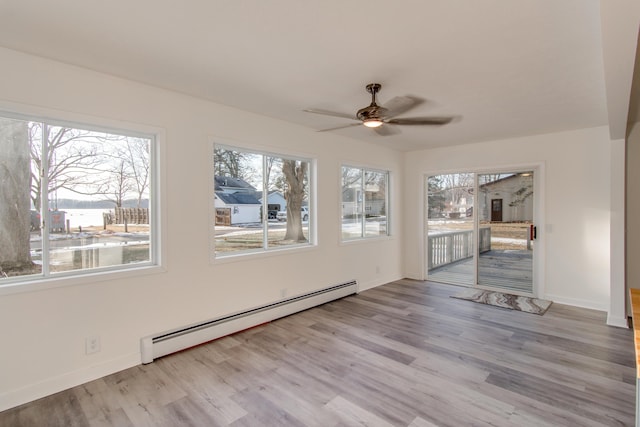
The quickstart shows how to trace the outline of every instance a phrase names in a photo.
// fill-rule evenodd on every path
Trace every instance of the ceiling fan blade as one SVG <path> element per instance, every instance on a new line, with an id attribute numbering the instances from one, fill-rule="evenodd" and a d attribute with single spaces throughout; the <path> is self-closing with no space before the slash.
<path id="1" fill-rule="evenodd" d="M 404 113 L 425 102 L 423 99 L 417 97 L 409 96 L 398 96 L 385 103 L 384 106 L 388 111 L 385 117 L 390 118 L 397 116 Z"/>
<path id="2" fill-rule="evenodd" d="M 394 124 L 399 125 L 443 125 L 451 122 L 455 117 L 415 117 L 413 118 L 398 118 L 387 120 L 386 123 Z"/>
<path id="3" fill-rule="evenodd" d="M 342 129 L 345 128 L 357 126 L 362 126 L 362 123 L 351 123 L 353 124 L 349 124 L 331 128 L 327 129 L 316 130 L 318 131 L 316 132 L 324 132 Z"/>
<path id="4" fill-rule="evenodd" d="M 324 115 L 349 119 L 354 120 L 359 120 L 354 115 L 350 114 L 342 113 L 319 109 L 304 109 L 303 111 L 305 112 Z"/>

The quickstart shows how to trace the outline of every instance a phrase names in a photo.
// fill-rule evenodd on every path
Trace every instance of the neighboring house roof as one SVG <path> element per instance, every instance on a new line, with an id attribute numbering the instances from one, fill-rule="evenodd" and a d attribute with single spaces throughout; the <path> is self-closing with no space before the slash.
<path id="1" fill-rule="evenodd" d="M 489 187 L 490 187 L 515 179 L 526 179 L 531 177 L 529 176 L 523 176 L 522 174 L 516 173 L 515 173 L 499 179 L 494 181 L 479 185 L 480 188 Z"/>
<path id="2" fill-rule="evenodd" d="M 216 191 L 215 193 L 218 198 L 228 205 L 260 205 L 261 203 L 254 195 L 245 193 L 227 193 L 220 191 Z"/>
<path id="3" fill-rule="evenodd" d="M 223 176 L 214 176 L 215 188 L 216 191 L 220 191 L 226 189 L 233 189 L 247 191 L 253 191 L 257 190 L 253 186 L 242 179 L 238 178 Z"/>
<path id="4" fill-rule="evenodd" d="M 268 193 L 268 198 L 271 198 L 272 196 L 276 196 L 282 199 L 282 200 L 286 200 L 282 194 L 278 191 L 275 190 Z M 263 195 L 262 191 L 260 191 L 256 190 L 256 191 L 252 193 L 260 200 L 262 200 L 263 196 Z"/>

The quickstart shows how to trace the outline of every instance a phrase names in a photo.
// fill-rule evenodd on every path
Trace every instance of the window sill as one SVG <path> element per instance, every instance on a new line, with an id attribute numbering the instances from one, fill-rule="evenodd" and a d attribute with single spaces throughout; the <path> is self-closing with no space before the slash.
<path id="1" fill-rule="evenodd" d="M 109 271 L 89 272 L 80 275 L 66 276 L 59 276 L 43 278 L 41 277 L 30 280 L 18 281 L 5 284 L 0 280 L 0 296 L 23 293 L 43 291 L 70 286 L 85 285 L 100 282 L 162 273 L 166 272 L 165 267 L 154 265 L 144 265 L 146 266 L 134 267 L 125 270 Z"/>
<path id="2" fill-rule="evenodd" d="M 395 240 L 395 236 L 378 236 L 380 237 L 359 238 L 344 240 L 341 239 L 339 243 L 340 246 L 347 246 L 356 244 L 371 243 L 383 242 Z"/>
<path id="3" fill-rule="evenodd" d="M 317 248 L 317 244 L 307 244 L 303 245 L 297 245 L 289 247 L 270 250 L 267 251 L 261 250 L 254 252 L 246 252 L 221 256 L 212 255 L 209 263 L 213 265 L 218 264 L 224 264 L 228 263 L 246 261 L 285 255 L 293 255 L 293 254 L 316 250 Z"/>

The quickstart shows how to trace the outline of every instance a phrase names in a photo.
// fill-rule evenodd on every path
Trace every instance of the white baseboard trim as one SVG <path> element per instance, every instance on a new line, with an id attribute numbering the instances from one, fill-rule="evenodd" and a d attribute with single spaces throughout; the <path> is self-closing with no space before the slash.
<path id="1" fill-rule="evenodd" d="M 369 281 L 364 281 L 358 280 L 358 294 L 366 290 L 370 289 L 392 282 L 405 278 L 401 275 L 392 276 L 381 278 Z"/>
<path id="2" fill-rule="evenodd" d="M 550 300 L 555 303 L 569 305 L 584 308 L 607 312 L 608 303 L 594 302 L 594 301 L 571 298 L 564 297 L 551 294 L 545 294 L 544 299 Z"/>
<path id="3" fill-rule="evenodd" d="M 65 390 L 103 377 L 140 364 L 140 353 L 136 352 L 103 362 L 99 364 L 84 368 L 47 379 L 38 383 L 27 385 L 18 389 L 7 392 L 0 395 L 0 412 Z"/>
<path id="4" fill-rule="evenodd" d="M 419 272 L 408 272 L 410 273 L 406 273 L 403 278 L 405 278 L 415 280 L 423 280 L 423 277 L 421 273 Z"/>
<path id="5" fill-rule="evenodd" d="M 614 316 L 610 315 L 612 314 L 608 314 L 607 319 L 607 325 L 616 327 L 627 328 L 628 330 L 629 326 L 628 320 L 626 317 Z"/>

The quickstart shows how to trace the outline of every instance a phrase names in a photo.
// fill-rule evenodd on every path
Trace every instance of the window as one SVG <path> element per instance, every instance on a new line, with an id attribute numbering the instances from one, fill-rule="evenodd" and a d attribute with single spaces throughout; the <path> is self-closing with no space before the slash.
<path id="1" fill-rule="evenodd" d="M 0 285 L 13 282 L 154 264 L 152 214 L 151 208 L 154 140 L 152 136 L 108 132 L 49 121 L 41 121 L 0 117 Z"/>
<path id="2" fill-rule="evenodd" d="M 342 240 L 349 240 L 385 236 L 389 236 L 388 221 L 388 212 L 387 208 L 389 199 L 388 194 L 389 172 L 372 170 L 348 166 L 342 166 Z"/>
<path id="3" fill-rule="evenodd" d="M 307 246 L 313 243 L 309 228 L 314 214 L 309 204 L 311 185 L 311 160 L 268 153 L 259 153 L 237 148 L 217 145 L 214 149 L 214 203 L 215 213 L 213 238 L 215 250 L 215 258 L 253 252 L 261 252 L 299 246 Z"/>

